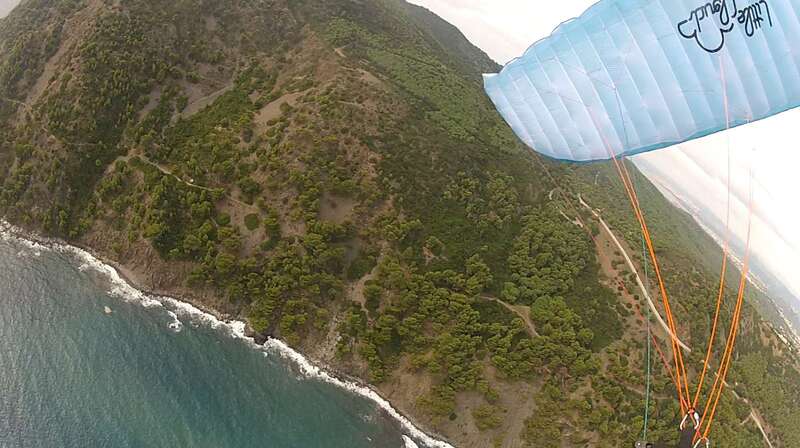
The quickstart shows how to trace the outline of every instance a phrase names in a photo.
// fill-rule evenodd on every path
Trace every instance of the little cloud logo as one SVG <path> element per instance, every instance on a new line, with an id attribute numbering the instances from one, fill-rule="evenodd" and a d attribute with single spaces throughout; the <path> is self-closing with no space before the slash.
<path id="1" fill-rule="evenodd" d="M 746 37 L 752 37 L 756 30 L 760 30 L 765 19 L 771 28 L 773 24 L 770 9 L 767 0 L 760 0 L 738 9 L 736 0 L 715 0 L 704 4 L 691 11 L 687 19 L 678 23 L 677 27 L 680 35 L 687 39 L 694 39 L 703 50 L 710 53 L 716 53 L 724 47 L 726 34 L 732 31 L 737 23 L 744 27 Z"/>

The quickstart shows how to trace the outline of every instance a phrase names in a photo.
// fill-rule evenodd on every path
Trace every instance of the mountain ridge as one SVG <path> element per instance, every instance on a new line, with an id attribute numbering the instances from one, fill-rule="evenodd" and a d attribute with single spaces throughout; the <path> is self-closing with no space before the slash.
<path id="1" fill-rule="evenodd" d="M 515 139 L 482 92 L 480 74 L 497 66 L 450 25 L 425 10 L 397 1 L 185 1 L 133 0 L 128 2 L 28 0 L 0 24 L 11 23 L 0 32 L 0 92 L 7 100 L 0 110 L 0 212 L 14 223 L 91 247 L 107 258 L 117 260 L 148 288 L 185 296 L 230 315 L 245 317 L 258 334 L 278 336 L 317 359 L 371 382 L 400 409 L 459 446 L 617 446 L 631 442 L 641 430 L 643 322 L 637 315 L 642 305 L 617 254 L 604 245 L 589 214 L 570 206 L 580 192 L 605 214 L 615 233 L 635 248 L 638 235 L 621 187 L 607 165 L 576 166 L 536 158 Z M 709 324 L 697 312 L 712 301 L 714 258 L 693 223 L 676 214 L 648 181 L 636 174 L 662 256 L 682 299 L 678 313 L 693 344 L 702 344 Z M 741 353 L 747 361 L 733 375 L 750 383 L 760 375 L 791 372 L 790 362 L 754 310 L 747 308 Z M 786 383 L 739 388 L 763 409 L 775 440 L 789 447 L 797 438 L 791 414 L 781 418 L 776 411 L 797 394 L 798 383 L 789 378 Z M 649 431 L 657 441 L 674 442 L 678 413 L 666 371 L 656 369 L 651 414 L 658 417 Z M 746 445 L 762 440 L 756 428 L 740 428 L 738 414 L 751 412 L 727 397 L 721 410 L 719 440 Z"/>

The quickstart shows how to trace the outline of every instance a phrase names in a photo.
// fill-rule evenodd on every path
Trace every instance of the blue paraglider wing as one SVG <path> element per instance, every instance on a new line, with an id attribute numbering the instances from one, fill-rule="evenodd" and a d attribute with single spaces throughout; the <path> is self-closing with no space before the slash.
<path id="1" fill-rule="evenodd" d="M 601 0 L 579 17 L 563 23 L 550 36 L 535 43 L 520 57 L 508 63 L 500 73 L 483 75 L 485 90 L 503 117 L 522 140 L 536 151 L 556 159 L 586 161 L 607 159 L 614 155 L 630 155 L 669 146 L 773 115 L 800 106 L 800 0 Z"/>

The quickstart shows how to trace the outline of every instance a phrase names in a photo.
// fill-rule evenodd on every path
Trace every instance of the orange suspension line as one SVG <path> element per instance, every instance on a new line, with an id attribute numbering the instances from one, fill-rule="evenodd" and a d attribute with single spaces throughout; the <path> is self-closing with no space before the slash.
<path id="1" fill-rule="evenodd" d="M 678 381 L 668 363 L 663 351 L 661 351 L 661 345 L 656 337 L 656 335 L 650 332 L 650 336 L 653 340 L 653 344 L 658 352 L 658 355 L 661 359 L 661 363 L 664 364 L 664 368 L 675 386 L 675 390 L 679 391 L 680 387 Z M 634 311 L 636 311 L 636 315 L 640 317 L 642 320 L 646 320 L 647 318 L 643 316 L 641 310 L 640 312 L 638 308 L 634 308 Z M 680 403 L 683 405 L 683 402 Z"/>
<path id="2" fill-rule="evenodd" d="M 640 208 L 638 198 L 623 170 L 620 166 L 620 162 L 609 146 L 603 135 L 604 143 L 622 181 L 640 226 L 653 262 L 667 318 L 667 322 L 671 332 L 670 336 L 673 354 L 673 359 L 676 368 L 677 390 L 682 411 L 685 412 L 689 409 L 689 401 L 688 383 L 685 377 L 685 368 L 683 364 L 682 354 L 676 340 L 676 329 L 669 302 L 668 296 L 666 292 L 660 270 L 647 226 Z"/>
<path id="3" fill-rule="evenodd" d="M 659 341 L 656 339 L 655 335 L 651 334 L 652 339 L 659 355 L 666 370 L 668 374 L 677 388 L 678 384 L 677 380 L 664 355 L 660 347 Z"/>
<path id="4" fill-rule="evenodd" d="M 718 404 L 725 386 L 725 380 L 731 364 L 732 354 L 738 333 L 739 326 L 744 294 L 746 287 L 749 267 L 753 202 L 751 185 L 750 197 L 748 204 L 748 224 L 746 250 L 740 280 L 738 294 L 731 327 L 726 345 L 724 354 L 717 377 L 714 384 L 701 420 L 701 427 L 708 413 L 708 421 L 705 429 L 702 435 L 700 435 L 699 428 L 695 436 L 695 440 L 699 437 L 707 440 L 711 428 Z"/>
<path id="5" fill-rule="evenodd" d="M 687 376 L 682 353 L 676 337 L 677 331 L 668 296 L 647 225 L 640 207 L 636 193 L 629 176 L 626 177 L 627 169 L 617 158 L 603 132 L 599 132 L 601 128 L 590 109 L 590 115 L 609 155 L 613 161 L 627 193 L 645 239 L 651 257 L 658 282 L 670 332 L 670 337 L 673 354 L 673 359 L 676 368 L 677 390 L 682 411 L 684 413 L 690 410 L 690 395 Z"/>
<path id="6" fill-rule="evenodd" d="M 609 155 L 613 160 L 632 205 L 637 219 L 640 225 L 651 256 L 658 281 L 669 329 L 672 349 L 676 370 L 676 386 L 682 411 L 687 412 L 690 408 L 690 396 L 687 376 L 682 354 L 677 339 L 677 330 L 667 294 L 647 225 L 639 205 L 638 198 L 629 178 L 625 176 L 620 168 L 620 164 L 612 150 L 594 115 L 590 110 L 590 115 Z M 623 163 L 624 172 L 628 173 Z"/>
<path id="7" fill-rule="evenodd" d="M 650 338 L 651 336 L 654 345 L 664 366 L 666 371 L 673 382 L 677 390 L 679 384 L 662 351 L 660 347 L 660 343 L 653 333 L 650 333 Z M 637 308 L 634 308 L 637 316 L 643 320 L 647 320 Z"/>
<path id="8" fill-rule="evenodd" d="M 698 383 L 692 406 L 696 409 L 697 404 L 702 390 L 707 372 L 712 351 L 716 335 L 722 300 L 724 295 L 725 274 L 726 274 L 728 251 L 728 242 L 726 237 L 725 247 L 723 251 L 723 257 L 719 290 L 711 333 L 708 341 L 706 356 L 704 361 L 702 371 Z"/>
<path id="9" fill-rule="evenodd" d="M 640 208 L 638 198 L 620 167 L 620 163 L 617 159 L 615 154 L 607 147 L 607 149 L 614 163 L 618 173 L 622 181 L 646 241 L 651 257 L 654 261 L 654 265 L 658 280 L 662 296 L 662 300 L 666 298 L 664 302 L 668 325 L 671 333 L 670 337 L 673 351 L 673 358 L 676 368 L 676 378 L 678 383 L 676 385 L 682 412 L 686 412 L 688 408 L 688 392 L 684 397 L 684 392 L 681 379 L 681 357 L 679 359 L 680 349 L 674 336 L 676 332 L 675 326 L 668 300 L 665 295 L 665 290 L 655 256 L 654 250 L 644 218 Z"/>
<path id="10" fill-rule="evenodd" d="M 665 310 L 672 323 L 672 339 L 677 338 L 677 326 L 675 323 L 671 308 L 669 306 L 669 300 L 667 296 L 667 291 L 663 281 L 653 245 L 650 235 L 650 231 L 644 218 L 644 212 L 642 212 L 641 206 L 628 169 L 625 165 L 625 160 L 619 162 L 632 193 L 641 218 L 641 223 L 650 252 L 650 256 L 653 260 L 653 266 L 655 270 L 662 296 L 664 298 Z M 689 405 L 689 387 L 688 376 L 685 365 L 683 362 L 683 353 L 678 345 L 677 340 L 673 340 L 674 348 L 677 353 L 679 369 L 682 370 L 680 374 L 683 379 L 684 395 L 688 411 Z"/>
<path id="11" fill-rule="evenodd" d="M 723 255 L 718 295 L 716 305 L 712 328 L 707 346 L 707 350 L 692 406 L 696 409 L 704 383 L 715 341 L 722 300 L 724 296 L 724 290 L 728 256 L 729 250 L 730 228 L 730 137 L 729 133 L 726 133 L 727 141 L 727 193 L 726 216 L 726 232 L 723 250 Z M 727 84 L 722 57 L 720 55 L 720 68 L 726 123 L 726 130 L 728 130 L 730 125 L 729 104 L 727 92 Z"/>
<path id="12" fill-rule="evenodd" d="M 678 381 L 678 391 L 682 409 L 685 413 L 688 410 L 689 404 L 688 384 L 686 379 L 685 368 L 683 365 L 682 354 L 676 340 L 676 336 L 677 330 L 666 290 L 657 260 L 652 241 L 639 201 L 623 161 L 619 161 L 612 152 L 612 158 L 616 168 L 622 180 L 641 227 L 654 267 L 664 305 L 668 324 L 672 334 L 670 336 L 673 352 L 673 358 L 676 368 L 676 378 Z"/>

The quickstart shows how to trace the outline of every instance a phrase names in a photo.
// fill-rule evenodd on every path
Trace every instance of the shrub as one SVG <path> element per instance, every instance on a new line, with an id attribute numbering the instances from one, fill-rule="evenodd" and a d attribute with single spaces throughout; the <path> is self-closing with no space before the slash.
<path id="1" fill-rule="evenodd" d="M 253 213 L 245 216 L 244 219 L 244 223 L 248 230 L 253 231 L 260 227 L 260 219 L 259 214 Z"/>

